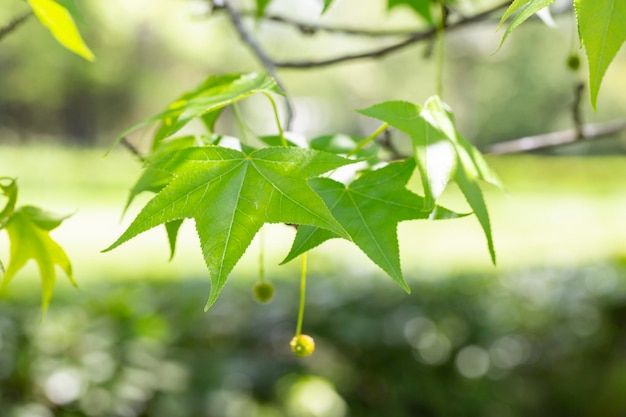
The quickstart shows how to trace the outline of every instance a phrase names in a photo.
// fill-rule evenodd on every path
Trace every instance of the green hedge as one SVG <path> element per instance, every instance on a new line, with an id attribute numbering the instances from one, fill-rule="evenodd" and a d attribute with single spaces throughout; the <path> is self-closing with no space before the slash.
<path id="1" fill-rule="evenodd" d="M 5 417 L 135 416 L 154 417 L 362 417 L 465 416 L 488 417 L 621 416 L 626 407 L 626 326 L 626 269 L 618 262 L 571 270 L 534 269 L 499 276 L 467 275 L 419 281 L 410 297 L 386 281 L 346 291 L 337 277 L 311 276 L 304 330 L 315 337 L 318 349 L 309 359 L 297 359 L 287 347 L 295 326 L 297 283 L 277 285 L 277 298 L 266 306 L 254 301 L 249 289 L 233 288 L 206 314 L 197 294 L 207 294 L 207 278 L 176 283 L 132 282 L 96 286 L 71 297 L 60 292 L 44 321 L 40 322 L 37 298 L 8 297 L 0 302 L 0 416 Z"/>

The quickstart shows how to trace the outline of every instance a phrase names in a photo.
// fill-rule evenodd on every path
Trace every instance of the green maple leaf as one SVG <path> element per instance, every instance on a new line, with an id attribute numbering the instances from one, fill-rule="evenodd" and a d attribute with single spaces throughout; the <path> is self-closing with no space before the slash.
<path id="1" fill-rule="evenodd" d="M 589 77 L 590 97 L 593 108 L 595 109 L 600 85 L 608 67 L 626 40 L 626 2 L 622 0 L 574 0 L 576 12 L 580 39 L 585 48 L 589 66 Z"/>
<path id="2" fill-rule="evenodd" d="M 2 288 L 6 287 L 16 274 L 29 260 L 34 259 L 38 265 L 42 282 L 42 310 L 45 314 L 51 298 L 56 278 L 55 266 L 59 266 L 67 275 L 73 285 L 76 285 L 73 276 L 71 264 L 64 250 L 49 236 L 49 232 L 61 224 L 66 217 L 50 213 L 33 206 L 24 206 L 13 212 L 5 225 L 10 241 L 10 259 L 3 278 Z"/>
<path id="3" fill-rule="evenodd" d="M 164 158 L 169 158 L 173 151 L 187 147 L 203 145 L 210 143 L 218 144 L 220 137 L 215 135 L 208 137 L 195 137 L 189 136 L 174 138 L 169 138 L 192 120 L 197 118 L 202 122 L 209 133 L 213 133 L 216 122 L 224 108 L 251 95 L 259 93 L 281 93 L 277 89 L 275 81 L 266 73 L 258 74 L 229 74 L 217 76 L 210 76 L 197 86 L 181 95 L 168 106 L 167 110 L 134 125 L 121 134 L 114 143 L 116 143 L 128 134 L 141 127 L 155 122 L 159 122 L 152 145 L 152 153 L 148 159 L 148 163 L 143 173 L 130 192 L 125 209 L 126 210 L 136 196 L 144 191 L 159 192 L 169 181 L 172 174 L 159 168 L 155 161 Z M 170 245 L 170 259 L 174 257 L 177 236 L 182 220 L 165 225 Z"/>
<path id="4" fill-rule="evenodd" d="M 216 146 L 183 149 L 173 154 L 172 158 L 155 163 L 156 167 L 171 172 L 172 179 L 142 210 L 124 233 L 106 251 L 110 250 L 139 234 L 158 225 L 188 218 L 194 218 L 201 245 L 203 256 L 211 275 L 211 291 L 206 310 L 215 302 L 230 273 L 264 223 L 290 223 L 311 225 L 328 229 L 344 237 L 350 238 L 332 215 L 320 197 L 309 187 L 306 180 L 328 171 L 353 162 L 335 155 L 306 149 L 273 147 L 244 152 Z"/>
<path id="5" fill-rule="evenodd" d="M 406 186 L 415 168 L 415 160 L 411 158 L 401 162 L 396 162 L 377 170 L 368 172 L 347 186 L 329 178 L 316 178 L 309 180 L 309 184 L 322 198 L 330 208 L 333 215 L 349 234 L 352 240 L 366 255 L 392 278 L 406 291 L 411 292 L 402 275 L 396 225 L 401 221 L 417 219 L 438 219 L 460 217 L 455 213 L 439 206 L 431 212 L 424 211 L 424 199 L 408 190 Z M 290 252 L 282 263 L 284 263 L 332 238 L 341 237 L 331 231 L 309 226 L 300 226 Z"/>
<path id="6" fill-rule="evenodd" d="M 502 184 L 497 176 L 488 165 L 478 150 L 457 131 L 453 114 L 437 95 L 427 100 L 423 107 L 408 102 L 394 101 L 381 103 L 360 111 L 363 114 L 384 121 L 407 134 L 412 140 L 416 159 L 424 188 L 427 209 L 433 208 L 436 200 L 451 181 L 456 182 L 477 217 L 486 237 L 491 260 L 495 264 L 496 259 L 489 216 L 484 199 L 477 182 L 481 180 L 501 188 Z"/>
<path id="7" fill-rule="evenodd" d="M 401 5 L 405 5 L 409 7 L 413 10 L 420 16 L 425 19 L 428 23 L 433 24 L 433 19 L 431 11 L 432 0 L 388 0 L 387 5 L 387 9 L 391 11 L 391 9 Z"/>
<path id="8" fill-rule="evenodd" d="M 172 177 L 171 170 L 175 167 L 169 166 L 170 171 L 159 168 L 159 165 L 166 161 L 170 161 L 172 153 L 179 150 L 195 146 L 207 145 L 213 142 L 212 138 L 192 136 L 183 136 L 162 141 L 159 145 L 147 159 L 144 164 L 145 166 L 142 174 L 130 191 L 124 211 L 125 212 L 136 197 L 143 192 L 147 192 L 158 193 L 168 184 Z M 182 224 L 182 220 L 178 220 L 173 222 L 165 224 L 170 250 L 170 261 L 174 257 L 178 232 Z"/>

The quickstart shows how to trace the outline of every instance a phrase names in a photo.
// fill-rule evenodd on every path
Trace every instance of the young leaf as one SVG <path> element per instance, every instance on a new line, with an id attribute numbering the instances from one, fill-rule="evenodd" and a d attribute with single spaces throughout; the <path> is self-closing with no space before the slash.
<path id="1" fill-rule="evenodd" d="M 410 158 L 404 161 L 392 163 L 383 168 L 368 172 L 347 186 L 328 178 L 316 178 L 309 180 L 309 184 L 322 198 L 330 208 L 333 215 L 349 234 L 353 241 L 366 255 L 392 278 L 406 291 L 411 292 L 402 275 L 397 234 L 397 224 L 404 220 L 435 218 L 453 218 L 459 215 L 439 206 L 432 216 L 423 209 L 424 199 L 405 188 L 415 168 L 415 160 Z M 331 231 L 309 226 L 300 226 L 290 252 L 282 263 L 289 261 L 329 239 L 339 237 Z"/>
<path id="2" fill-rule="evenodd" d="M 405 5 L 409 7 L 413 10 L 430 24 L 434 23 L 431 11 L 432 0 L 388 0 L 387 5 L 387 9 L 389 10 L 400 5 Z"/>
<path id="3" fill-rule="evenodd" d="M 363 114 L 386 122 L 407 134 L 413 142 L 414 150 L 426 196 L 425 210 L 434 207 L 434 202 L 451 180 L 458 183 L 466 199 L 476 214 L 486 236 L 491 259 L 495 264 L 495 254 L 488 213 L 482 200 L 482 194 L 476 192 L 478 179 L 502 188 L 501 182 L 488 165 L 478 150 L 457 131 L 453 115 L 439 97 L 435 96 L 428 99 L 423 108 L 407 102 L 385 102 L 360 111 Z"/>
<path id="4" fill-rule="evenodd" d="M 10 240 L 10 260 L 5 272 L 2 284 L 2 288 L 8 285 L 17 272 L 25 265 L 28 260 L 33 259 L 37 262 L 42 280 L 42 311 L 45 313 L 51 299 L 56 278 L 55 265 L 59 266 L 67 275 L 73 285 L 77 285 L 74 280 L 70 262 L 65 252 L 49 235 L 49 231 L 57 227 L 67 216 L 54 215 L 32 206 L 25 206 L 15 211 L 5 226 Z"/>
<path id="5" fill-rule="evenodd" d="M 500 42 L 499 48 L 502 46 L 505 40 L 514 29 L 515 29 L 525 21 L 540 10 L 548 6 L 556 0 L 532 0 L 524 2 L 515 0 L 506 12 L 501 20 L 500 25 L 515 11 L 521 7 L 523 3 L 527 3 L 523 10 L 513 19 L 507 28 Z"/>
<path id="6" fill-rule="evenodd" d="M 91 62 L 95 61 L 95 56 L 82 39 L 69 10 L 58 2 L 53 0 L 27 0 L 32 8 L 35 15 L 42 24 L 49 29 L 51 33 L 62 46 Z"/>
<path id="7" fill-rule="evenodd" d="M 589 75 L 590 97 L 593 108 L 596 109 L 597 98 L 600 86 L 607 69 L 626 39 L 626 1 L 622 0 L 574 0 L 576 12 L 580 39 L 585 48 L 589 66 Z"/>
<path id="8" fill-rule="evenodd" d="M 251 74 L 231 74 L 219 76 L 210 76 L 195 89 L 185 94 L 170 104 L 166 110 L 132 126 L 124 132 L 116 139 L 116 143 L 125 136 L 139 128 L 155 122 L 161 122 L 154 139 L 153 149 L 164 139 L 174 134 L 195 118 L 202 118 L 205 123 L 209 120 L 213 125 L 217 116 L 204 119 L 205 116 L 252 95 L 258 93 L 281 93 L 277 88 L 274 80 L 266 73 L 257 74 L 252 72 Z"/>
<path id="9" fill-rule="evenodd" d="M 204 258 L 211 275 L 212 286 L 207 309 L 215 302 L 231 271 L 243 254 L 259 229 L 265 223 L 283 223 L 306 224 L 328 229 L 344 237 L 349 238 L 346 232 L 334 218 L 320 197 L 309 186 L 305 180 L 353 162 L 337 156 L 312 150 L 286 147 L 260 149 L 246 153 L 222 147 L 209 146 L 198 148 L 187 148 L 173 154 L 171 160 L 154 163 L 156 167 L 170 172 L 173 176 L 168 185 L 147 204 L 128 228 L 106 251 L 110 250 L 139 234 L 158 225 L 186 218 L 194 218 Z"/>

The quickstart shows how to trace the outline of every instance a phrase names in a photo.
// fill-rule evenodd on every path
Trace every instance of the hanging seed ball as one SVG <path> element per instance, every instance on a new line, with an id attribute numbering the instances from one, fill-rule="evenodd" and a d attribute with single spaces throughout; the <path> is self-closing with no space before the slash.
<path id="1" fill-rule="evenodd" d="M 292 351 L 296 356 L 301 357 L 306 357 L 310 355 L 314 352 L 315 348 L 315 344 L 314 340 L 311 336 L 304 334 L 300 334 L 302 335 L 294 336 L 290 342 L 290 346 Z"/>
<path id="2" fill-rule="evenodd" d="M 566 63 L 568 68 L 573 71 L 577 71 L 580 67 L 580 58 L 575 54 L 571 54 L 567 59 Z"/>
<path id="3" fill-rule="evenodd" d="M 270 301 L 273 297 L 274 293 L 274 288 L 273 284 L 263 281 L 259 281 L 261 282 L 257 282 L 253 288 L 253 292 L 255 299 L 262 303 L 266 303 Z"/>

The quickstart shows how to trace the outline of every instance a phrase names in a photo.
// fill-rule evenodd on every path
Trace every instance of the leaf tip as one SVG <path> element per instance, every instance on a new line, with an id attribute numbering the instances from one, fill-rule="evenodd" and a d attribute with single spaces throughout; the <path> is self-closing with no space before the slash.
<path id="1" fill-rule="evenodd" d="M 496 254 L 494 249 L 492 246 L 490 249 L 490 255 L 493 266 L 497 266 Z"/>
<path id="2" fill-rule="evenodd" d="M 116 241 L 112 244 L 106 248 L 101 250 L 100 253 L 104 253 L 112 251 L 114 249 L 122 243 L 118 241 Z"/>
<path id="3" fill-rule="evenodd" d="M 205 313 L 208 312 L 208 311 L 214 303 L 216 301 L 211 299 L 210 297 L 209 299 L 205 305 L 203 310 L 204 310 Z"/>

